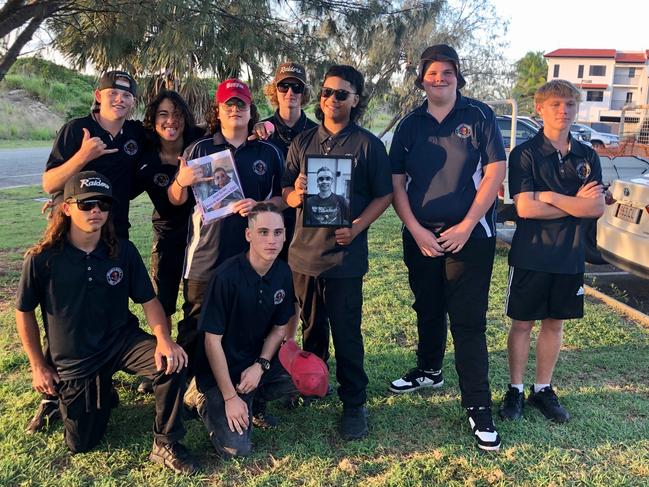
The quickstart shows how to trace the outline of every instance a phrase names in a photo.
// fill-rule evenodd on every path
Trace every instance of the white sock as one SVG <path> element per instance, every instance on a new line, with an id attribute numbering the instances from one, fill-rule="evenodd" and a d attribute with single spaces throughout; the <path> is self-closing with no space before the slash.
<path id="1" fill-rule="evenodd" d="M 537 393 L 543 389 L 550 386 L 550 384 L 539 384 L 535 383 L 534 386 L 534 393 Z"/>
<path id="2" fill-rule="evenodd" d="M 524 384 L 520 383 L 521 384 L 510 384 L 510 387 L 517 389 L 519 393 L 523 393 L 524 391 Z"/>

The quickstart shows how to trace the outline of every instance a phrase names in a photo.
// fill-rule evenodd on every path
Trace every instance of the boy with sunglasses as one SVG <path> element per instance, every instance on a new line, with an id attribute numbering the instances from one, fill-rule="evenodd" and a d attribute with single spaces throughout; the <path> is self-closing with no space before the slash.
<path id="1" fill-rule="evenodd" d="M 335 65 L 327 69 L 315 114 L 322 124 L 303 132 L 295 138 L 289 149 L 286 168 L 282 181 L 284 199 L 291 207 L 298 208 L 295 234 L 289 249 L 289 264 L 292 268 L 296 296 L 300 305 L 303 325 L 303 349 L 317 355 L 326 362 L 329 356 L 329 334 L 331 329 L 337 364 L 338 393 L 343 403 L 343 414 L 340 426 L 341 437 L 346 440 L 358 439 L 368 435 L 366 407 L 368 378 L 364 370 L 364 349 L 361 331 L 362 293 L 363 276 L 368 271 L 367 229 L 391 203 L 392 191 L 389 162 L 384 146 L 378 138 L 356 124 L 365 107 L 364 80 L 363 75 L 351 66 Z M 308 156 L 337 155 L 353 158 L 352 228 L 304 228 L 303 223 L 303 198 L 307 185 L 304 165 Z"/>
<path id="2" fill-rule="evenodd" d="M 38 392 L 58 397 L 64 425 L 65 443 L 73 453 L 87 452 L 99 443 L 106 430 L 114 400 L 112 396 L 112 375 L 120 369 L 153 380 L 155 399 L 154 444 L 149 460 L 165 465 L 178 473 L 193 473 L 196 467 L 179 441 L 185 433 L 180 416 L 187 358 L 185 351 L 171 340 L 164 311 L 156 298 L 151 282 L 137 249 L 130 241 L 116 238 L 110 217 L 114 200 L 111 182 L 98 172 L 84 171 L 74 175 L 65 184 L 63 202 L 56 207 L 42 240 L 27 252 L 16 299 L 16 320 L 18 332 L 30 362 L 34 387 Z M 155 337 L 145 333 L 129 310 L 129 298 L 142 305 L 148 323 Z M 41 347 L 35 308 L 40 305 L 43 311 L 43 323 L 49 346 L 50 360 L 46 360 Z"/>
<path id="3" fill-rule="evenodd" d="M 527 404 L 538 409 L 547 418 L 556 422 L 567 422 L 571 416 L 559 402 L 551 384 L 562 341 L 563 320 L 583 317 L 583 279 L 585 252 L 584 247 L 584 219 L 600 217 L 605 209 L 600 160 L 596 152 L 571 136 L 570 128 L 578 112 L 579 90 L 568 81 L 555 79 L 538 88 L 535 95 L 536 110 L 544 121 L 543 129 L 532 139 L 514 148 L 509 158 L 509 187 L 517 210 L 518 220 L 509 255 L 510 274 L 506 310 L 512 321 L 508 339 L 510 383 L 499 412 L 502 418 L 514 420 L 522 418 L 524 403 L 523 379 L 528 359 L 531 331 L 537 319 L 541 324 L 536 346 L 536 376 L 527 399 Z"/>

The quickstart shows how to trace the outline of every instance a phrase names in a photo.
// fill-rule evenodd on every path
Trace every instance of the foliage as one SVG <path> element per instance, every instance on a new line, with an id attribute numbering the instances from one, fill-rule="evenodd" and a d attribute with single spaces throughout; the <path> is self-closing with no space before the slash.
<path id="1" fill-rule="evenodd" d="M 544 57 L 542 52 L 529 52 L 515 63 L 515 68 L 516 78 L 513 90 L 513 95 L 518 103 L 519 114 L 532 115 L 535 113 L 534 101 L 534 94 L 537 88 L 545 83 L 547 78 L 547 62 Z"/>

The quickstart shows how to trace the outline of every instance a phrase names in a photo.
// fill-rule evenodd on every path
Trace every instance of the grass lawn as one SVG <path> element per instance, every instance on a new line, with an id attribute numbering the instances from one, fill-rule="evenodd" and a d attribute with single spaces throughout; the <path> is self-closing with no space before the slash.
<path id="1" fill-rule="evenodd" d="M 460 400 L 450 341 L 444 366 L 446 385 L 439 391 L 421 395 L 395 396 L 387 393 L 387 384 L 414 364 L 416 329 L 405 267 L 402 262 L 398 220 L 391 209 L 373 226 L 370 236 L 371 268 L 365 280 L 364 331 L 369 389 L 370 436 L 362 441 L 348 443 L 341 441 L 335 429 L 342 406 L 335 397 L 289 412 L 276 405 L 273 410 L 282 423 L 275 431 L 253 431 L 254 452 L 248 459 L 224 462 L 217 458 L 199 421 L 187 421 L 186 445 L 198 456 L 204 467 L 202 475 L 194 478 L 179 477 L 147 461 L 152 439 L 153 399 L 136 394 L 137 379 L 122 374 L 116 375 L 121 404 L 113 414 L 105 440 L 91 453 L 73 456 L 65 448 L 60 424 L 48 434 L 24 435 L 23 429 L 40 399 L 32 389 L 29 368 L 14 327 L 13 296 L 24 250 L 39 237 L 45 221 L 39 215 L 39 191 L 36 187 L 0 191 L 0 485 L 322 485 L 405 486 L 436 485 L 649 485 L 649 330 L 624 319 L 600 303 L 587 302 L 585 319 L 567 324 L 564 345 L 555 378 L 562 401 L 574 419 L 565 425 L 549 424 L 536 410 L 527 410 L 525 419 L 516 423 L 495 422 L 504 442 L 499 454 L 483 454 L 476 450 Z M 507 321 L 503 312 L 507 267 L 505 249 L 499 247 L 491 289 L 488 334 L 491 378 L 495 402 L 499 403 L 507 381 Z M 142 198 L 135 202 L 131 215 L 133 240 L 148 261 L 151 236 L 149 203 Z"/>
<path id="2" fill-rule="evenodd" d="M 21 140 L 17 139 L 11 140 L 4 140 L 0 139 L 0 149 L 30 148 L 43 147 L 51 147 L 53 143 L 53 140 Z"/>

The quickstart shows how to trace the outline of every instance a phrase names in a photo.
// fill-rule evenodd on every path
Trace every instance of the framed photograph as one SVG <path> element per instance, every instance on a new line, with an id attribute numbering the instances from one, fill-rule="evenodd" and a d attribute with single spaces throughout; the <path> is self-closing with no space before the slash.
<path id="1" fill-rule="evenodd" d="M 307 178 L 307 191 L 304 196 L 303 209 L 303 227 L 351 227 L 351 197 L 353 193 L 353 160 L 351 156 L 341 156 L 307 155 L 305 171 Z"/>
<path id="2" fill-rule="evenodd" d="M 191 186 L 198 206 L 201 212 L 204 223 L 216 221 L 232 214 L 232 203 L 244 198 L 239 178 L 230 149 L 187 161 L 188 166 L 198 166 L 202 169 L 203 177 Z"/>

